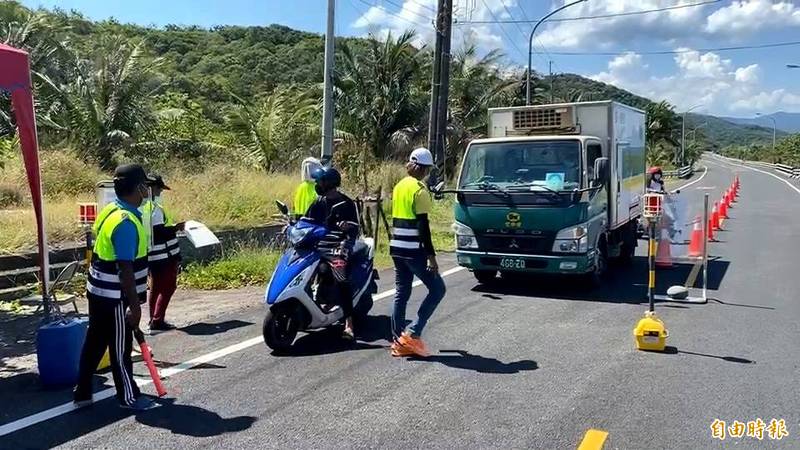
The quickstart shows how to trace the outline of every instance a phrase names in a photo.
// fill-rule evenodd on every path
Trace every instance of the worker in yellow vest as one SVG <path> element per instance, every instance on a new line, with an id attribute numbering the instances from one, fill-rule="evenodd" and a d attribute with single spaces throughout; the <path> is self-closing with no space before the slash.
<path id="1" fill-rule="evenodd" d="M 434 163 L 431 152 L 424 148 L 418 148 L 412 152 L 406 167 L 409 174 L 394 186 L 392 200 L 392 235 L 390 243 L 390 254 L 394 262 L 396 290 L 392 318 L 392 331 L 394 339 L 391 348 L 391 355 L 396 356 L 408 356 L 415 355 L 425 357 L 431 355 L 421 338 L 424 327 L 446 292 L 445 283 L 439 273 L 437 260 L 431 237 L 429 219 L 432 203 L 431 195 L 422 180 L 427 176 Z M 417 319 L 405 330 L 406 307 L 411 293 L 414 275 L 427 287 L 428 292 L 419 309 Z"/>
<path id="2" fill-rule="evenodd" d="M 304 159 L 301 165 L 301 183 L 295 190 L 292 207 L 292 213 L 297 220 L 303 216 L 318 197 L 315 187 L 316 183 L 312 176 L 315 171 L 322 168 L 320 161 L 312 157 Z"/>
<path id="3" fill-rule="evenodd" d="M 149 314 L 149 333 L 174 329 L 175 326 L 166 321 L 166 311 L 169 303 L 176 290 L 181 258 L 177 232 L 183 230 L 184 222 L 176 223 L 173 216 L 164 206 L 162 200 L 163 191 L 171 189 L 164 182 L 160 175 L 150 175 L 154 180 L 151 187 L 152 191 L 152 199 L 146 201 L 142 207 L 143 219 L 147 229 L 151 233 L 149 242 L 148 261 L 150 277 Z"/>
<path id="4" fill-rule="evenodd" d="M 138 329 L 141 316 L 141 304 L 146 302 L 148 237 L 142 222 L 139 207 L 149 195 L 148 183 L 152 183 L 141 166 L 132 164 L 118 167 L 114 175 L 114 187 L 117 199 L 105 207 L 97 216 L 93 230 L 95 237 L 93 253 L 86 286 L 89 309 L 89 324 L 81 355 L 78 382 L 74 394 L 74 402 L 77 407 L 85 406 L 93 402 L 92 378 L 107 348 L 110 352 L 110 358 L 117 399 L 122 407 L 139 411 L 152 408 L 156 404 L 141 395 L 133 376 L 131 353 L 133 330 Z"/>

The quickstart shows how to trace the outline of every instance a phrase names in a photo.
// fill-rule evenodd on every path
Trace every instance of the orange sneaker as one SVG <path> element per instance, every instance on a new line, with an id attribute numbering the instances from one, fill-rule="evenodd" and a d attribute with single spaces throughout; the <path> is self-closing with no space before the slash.
<path id="1" fill-rule="evenodd" d="M 396 340 L 391 343 L 391 355 L 394 357 L 401 357 L 412 356 L 416 354 L 409 348 L 403 345 Z"/>
<path id="2" fill-rule="evenodd" d="M 426 357 L 430 356 L 430 352 L 425 344 L 421 339 L 417 337 L 413 337 L 410 333 L 407 332 L 402 334 L 398 341 L 402 346 L 410 350 L 415 355 L 422 357 Z"/>

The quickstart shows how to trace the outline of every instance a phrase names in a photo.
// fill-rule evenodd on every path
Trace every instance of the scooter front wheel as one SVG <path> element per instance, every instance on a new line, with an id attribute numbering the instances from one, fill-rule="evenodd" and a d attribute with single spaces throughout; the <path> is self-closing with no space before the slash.
<path id="1" fill-rule="evenodd" d="M 267 313 L 263 321 L 262 332 L 266 345 L 273 350 L 277 352 L 285 352 L 289 350 L 296 337 L 300 327 L 300 318 L 296 308 L 283 308 L 273 311 L 271 308 Z"/>

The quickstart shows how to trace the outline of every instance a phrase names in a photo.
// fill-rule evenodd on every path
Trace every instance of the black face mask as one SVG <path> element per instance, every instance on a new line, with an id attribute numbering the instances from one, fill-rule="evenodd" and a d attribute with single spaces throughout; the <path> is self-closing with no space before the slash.
<path id="1" fill-rule="evenodd" d="M 325 188 L 324 190 L 320 184 L 315 184 L 315 192 L 319 195 L 325 195 L 326 191 Z"/>

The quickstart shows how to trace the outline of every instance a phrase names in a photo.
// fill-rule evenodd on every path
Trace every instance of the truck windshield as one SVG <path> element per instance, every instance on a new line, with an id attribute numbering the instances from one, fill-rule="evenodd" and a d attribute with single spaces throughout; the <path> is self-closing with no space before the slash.
<path id="1" fill-rule="evenodd" d="M 541 186 L 543 191 L 560 191 L 580 188 L 580 141 L 543 141 L 509 142 L 477 144 L 471 146 L 466 154 L 459 185 L 460 189 L 469 189 L 478 187 L 487 183 L 505 188 L 520 185 L 530 186 L 530 191 L 537 191 L 536 186 Z"/>

